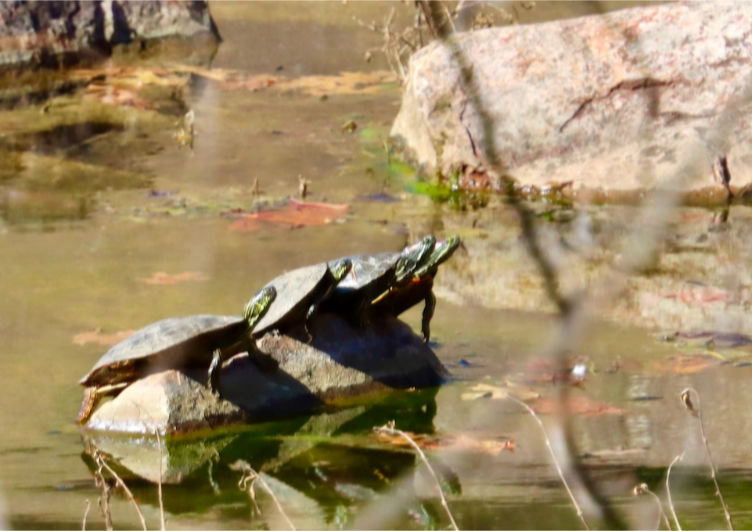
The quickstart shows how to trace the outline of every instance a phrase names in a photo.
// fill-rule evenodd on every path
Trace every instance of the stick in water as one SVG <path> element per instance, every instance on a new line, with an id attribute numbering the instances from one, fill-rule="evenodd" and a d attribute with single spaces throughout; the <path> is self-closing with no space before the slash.
<path id="1" fill-rule="evenodd" d="M 257 473 L 248 463 L 242 460 L 238 460 L 229 466 L 232 470 L 239 470 L 244 473 L 239 482 L 239 486 L 243 491 L 246 487 L 250 482 L 249 492 L 249 496 L 258 510 L 258 507 L 255 502 L 255 495 L 251 491 L 256 480 L 258 480 L 262 486 L 270 496 L 275 504 L 278 510 L 292 530 L 295 531 L 296 529 L 294 525 L 285 512 L 272 490 L 265 481 L 262 476 Z"/>
<path id="2" fill-rule="evenodd" d="M 159 429 L 155 429 L 156 438 L 159 450 L 159 465 L 158 488 L 158 498 L 160 517 L 160 526 L 161 531 L 166 531 L 166 525 L 164 511 L 162 492 L 162 463 L 163 457 L 161 440 L 159 432 Z"/>
<path id="3" fill-rule="evenodd" d="M 658 508 L 658 517 L 654 528 L 659 529 L 662 518 L 665 525 L 668 530 L 671 531 L 671 526 L 659 497 L 655 493 L 651 491 L 646 483 L 637 484 L 633 489 L 633 495 L 640 496 L 647 494 L 652 496 Z"/>
<path id="4" fill-rule="evenodd" d="M 449 518 L 454 530 L 458 531 L 458 527 L 450 510 L 437 476 L 433 469 L 430 465 L 425 455 L 422 451 L 419 446 L 408 434 L 401 430 L 395 428 L 395 423 L 392 421 L 381 427 L 375 427 L 374 431 L 386 433 L 392 435 L 398 435 L 405 439 L 415 450 L 433 478 L 442 504 Z"/>
<path id="5" fill-rule="evenodd" d="M 672 461 L 667 470 L 666 479 L 666 488 L 668 505 L 677 530 L 682 531 L 682 529 L 679 523 L 674 507 L 672 500 L 670 486 L 670 477 L 671 471 L 675 463 L 683 459 L 684 453 L 683 451 L 682 454 L 676 456 Z"/>
<path id="6" fill-rule="evenodd" d="M 701 410 L 699 393 L 694 388 L 687 388 L 682 391 L 680 396 L 682 403 L 689 412 L 699 420 L 700 432 L 708 463 L 711 473 L 711 477 L 713 482 L 724 513 L 725 520 L 729 531 L 733 531 L 733 526 L 730 513 L 727 505 L 722 495 L 717 479 L 717 473 L 712 458 L 707 438 L 705 433 Z M 691 398 L 693 393 L 696 397 L 696 401 Z"/>
<path id="7" fill-rule="evenodd" d="M 110 473 L 123 490 L 128 498 L 133 504 L 140 520 L 143 530 L 147 531 L 146 523 L 143 515 L 133 495 L 124 482 L 108 464 L 105 461 L 99 452 L 95 452 L 95 460 Z"/>
<path id="8" fill-rule="evenodd" d="M 586 530 L 591 530 L 585 519 L 582 510 L 565 478 L 549 439 L 544 426 L 542 422 L 533 409 L 526 403 L 510 395 L 509 394 L 506 398 L 516 403 L 526 409 L 529 414 L 535 419 L 543 435 L 547 447 L 552 458 L 553 462 L 561 481 L 565 488 L 580 520 Z"/>

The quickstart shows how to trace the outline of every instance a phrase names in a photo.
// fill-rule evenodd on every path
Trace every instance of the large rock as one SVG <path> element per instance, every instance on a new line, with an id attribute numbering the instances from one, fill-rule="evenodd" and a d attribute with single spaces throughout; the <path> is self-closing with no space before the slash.
<path id="1" fill-rule="evenodd" d="M 217 44 L 219 36 L 206 4 L 202 1 L 163 2 L 159 1 L 120 1 L 110 0 L 98 2 L 85 1 L 25 2 L 0 2 L 0 69 L 16 68 L 20 66 L 55 66 L 75 63 L 89 59 L 97 59 L 109 56 L 114 46 L 135 43 L 141 48 L 148 42 L 173 37 L 192 39 L 203 39 L 203 43 Z"/>
<path id="2" fill-rule="evenodd" d="M 227 424 L 271 419 L 309 412 L 324 404 L 344 404 L 363 396 L 396 388 L 425 388 L 439 385 L 446 376 L 445 370 L 435 355 L 408 326 L 395 318 L 387 316 L 369 323 L 368 328 L 361 330 L 335 314 L 319 314 L 309 323 L 313 339 L 309 343 L 303 331 L 293 331 L 288 336 L 269 331 L 258 342 L 259 348 L 273 357 L 280 364 L 277 370 L 263 372 L 246 355 L 236 356 L 222 369 L 221 378 L 222 400 L 216 397 L 206 388 L 206 370 L 170 370 L 152 374 L 133 383 L 111 401 L 96 410 L 86 425 L 86 429 L 136 433 L 174 433 L 207 429 Z"/>
<path id="3" fill-rule="evenodd" d="M 489 29 L 456 35 L 456 42 L 469 63 L 485 109 L 493 120 L 493 138 L 501 169 L 524 184 L 543 186 L 551 182 L 573 182 L 575 188 L 640 191 L 666 181 L 692 154 L 700 170 L 680 185 L 680 189 L 718 191 L 722 185 L 713 181 L 711 165 L 718 155 L 727 153 L 732 185 L 743 186 L 752 182 L 752 132 L 749 106 L 742 92 L 750 82 L 748 66 L 752 60 L 752 4 L 743 2 L 719 4 L 702 2 L 633 8 L 606 14 L 545 23 Z M 448 45 L 435 41 L 412 56 L 402 106 L 391 132 L 402 139 L 416 161 L 432 170 L 438 168 L 445 176 L 461 169 L 467 184 L 499 186 L 498 179 L 477 179 L 492 166 L 483 156 L 483 127 Z M 721 114 L 729 103 L 734 106 L 721 130 Z"/>

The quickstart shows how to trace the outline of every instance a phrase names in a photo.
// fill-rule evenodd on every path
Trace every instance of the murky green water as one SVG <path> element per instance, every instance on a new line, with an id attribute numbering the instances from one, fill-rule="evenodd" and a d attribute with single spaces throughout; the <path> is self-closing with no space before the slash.
<path id="1" fill-rule="evenodd" d="M 117 119 L 73 96 L 55 97 L 52 112 L 92 113 L 92 120 L 44 133 L 41 105 L 4 110 L 0 116 L 0 186 L 2 190 L 0 301 L 0 397 L 0 528 L 79 528 L 88 505 L 87 527 L 103 527 L 91 462 L 74 419 L 82 393 L 76 382 L 108 347 L 73 340 L 83 332 L 97 330 L 94 337 L 136 328 L 170 315 L 238 312 L 249 295 L 280 271 L 350 253 L 395 250 L 426 232 L 463 234 L 467 244 L 437 278 L 439 303 L 433 326 L 436 353 L 456 378 L 441 389 L 379 398 L 338 411 L 160 444 L 102 437 L 88 441 L 120 460 L 118 469 L 142 508 L 149 528 L 159 527 L 156 479 L 161 462 L 167 528 L 281 528 L 287 525 L 257 482 L 256 491 L 262 514 L 254 514 L 248 493 L 237 487 L 242 474 L 229 466 L 243 459 L 262 475 L 299 528 L 347 527 L 443 528 L 449 523 L 416 454 L 374 437 L 372 428 L 396 419 L 397 428 L 435 437 L 439 447 L 428 450 L 460 528 L 579 528 L 579 522 L 556 474 L 535 421 L 516 404 L 494 397 L 494 388 L 540 393 L 536 406 L 551 429 L 553 416 L 544 412 L 559 390 L 542 355 L 556 328 L 552 318 L 542 313 L 487 308 L 488 281 L 516 268 L 535 281 L 516 233 L 515 219 L 498 203 L 484 211 L 461 211 L 405 191 L 404 180 L 382 146 L 399 103 L 399 88 L 387 82 L 369 93 L 334 93 L 325 99 L 302 92 L 226 90 L 206 81 L 191 84 L 183 94 L 185 105 L 138 113 L 127 105 L 108 112 L 128 115 Z M 723 519 L 707 470 L 696 420 L 684 411 L 677 396 L 686 386 L 696 387 L 702 398 L 704 421 L 722 487 L 737 527 L 751 527 L 750 476 L 749 365 L 719 362 L 696 371 L 670 362 L 673 355 L 708 351 L 659 341 L 652 332 L 614 324 L 596 324 L 576 353 L 591 370 L 584 384 L 569 389 L 581 410 L 572 420 L 577 450 L 602 495 L 611 499 L 627 525 L 653 527 L 657 511 L 651 498 L 632 498 L 631 487 L 643 481 L 663 497 L 666 466 L 685 449 L 687 454 L 672 472 L 672 497 L 684 528 L 722 527 Z M 212 66 L 266 75 L 278 69 L 288 77 L 385 68 L 362 63 L 363 50 L 380 44 L 379 38 L 351 22 L 353 13 L 366 21 L 386 15 L 382 4 L 271 5 L 218 3 L 214 13 L 225 40 Z M 295 229 L 272 225 L 249 231 L 229 230 L 240 214 L 298 193 L 299 175 L 309 180 L 310 200 L 351 205 L 344 221 Z M 174 123 L 189 106 L 196 114 L 195 150 L 181 148 L 173 137 Z M 110 501 L 115 528 L 140 526 L 132 506 L 119 490 Z M 188 279 L 174 284 L 148 283 L 159 272 Z M 39 133 L 14 134 L 33 118 L 39 121 Z M 420 308 L 405 313 L 404 319 L 419 330 Z M 603 208 L 598 215 L 615 219 L 630 216 Z M 514 440 L 514 451 L 493 452 L 506 440 Z M 352 119 L 359 125 L 355 133 L 343 132 L 342 125 Z M 253 179 L 258 179 L 261 197 L 253 196 Z"/>

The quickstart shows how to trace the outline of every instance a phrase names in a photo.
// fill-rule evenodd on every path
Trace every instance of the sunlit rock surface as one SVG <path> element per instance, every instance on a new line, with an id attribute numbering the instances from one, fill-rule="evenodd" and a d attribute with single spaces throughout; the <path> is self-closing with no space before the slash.
<path id="1" fill-rule="evenodd" d="M 524 184 L 543 186 L 548 183 L 573 181 L 575 189 L 636 190 L 665 184 L 688 161 L 691 167 L 674 186 L 685 191 L 721 187 L 712 177 L 712 161 L 720 154 L 727 153 L 732 187 L 751 183 L 752 132 L 749 127 L 750 78 L 748 65 L 752 57 L 752 4 L 742 3 L 689 3 L 633 8 L 605 14 L 538 24 L 494 28 L 456 35 L 458 47 L 470 67 L 485 110 L 493 121 L 493 140 L 501 169 Z M 403 137 L 407 150 L 418 163 L 432 169 L 437 167 L 446 175 L 461 169 L 466 177 L 492 165 L 484 158 L 482 120 L 463 83 L 450 47 L 436 41 L 412 56 L 401 109 L 392 127 L 392 136 Z M 499 186 L 497 181 L 476 180 L 476 185 Z"/>
<path id="2" fill-rule="evenodd" d="M 172 37 L 192 38 L 203 37 L 216 45 L 219 35 L 205 2 L 162 2 L 158 1 L 120 2 L 116 1 L 104 2 L 71 1 L 67 2 L 0 2 L 0 69 L 21 66 L 53 66 L 73 64 L 86 59 L 95 59 L 109 56 L 116 45 L 136 43 L 143 47 L 146 42 Z"/>
<path id="3" fill-rule="evenodd" d="M 280 364 L 277 370 L 264 372 L 243 355 L 234 358 L 224 366 L 221 376 L 222 400 L 211 394 L 205 385 L 206 371 L 186 371 L 170 370 L 152 374 L 130 385 L 112 401 L 106 403 L 96 410 L 87 424 L 87 429 L 137 433 L 169 433 L 207 429 L 226 424 L 271 419 L 308 412 L 322 405 L 346 403 L 355 398 L 392 389 L 420 388 L 438 386 L 446 376 L 445 370 L 432 351 L 407 325 L 392 317 L 385 317 L 371 322 L 362 330 L 352 326 L 344 319 L 334 314 L 320 314 L 311 321 L 310 329 L 313 339 L 308 343 L 304 332 L 296 331 L 283 335 L 272 332 L 265 334 L 258 342 L 259 348 L 273 357 Z"/>

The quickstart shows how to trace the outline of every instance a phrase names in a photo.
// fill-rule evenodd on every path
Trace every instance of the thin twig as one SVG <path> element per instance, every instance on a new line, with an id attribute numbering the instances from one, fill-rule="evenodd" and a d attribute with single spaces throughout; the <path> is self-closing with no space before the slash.
<path id="1" fill-rule="evenodd" d="M 530 415 L 535 419 L 541 431 L 547 447 L 559 476 L 575 508 L 576 513 L 586 530 L 591 529 L 584 517 L 583 512 L 575 497 L 573 492 L 570 487 L 558 462 L 557 457 L 553 449 L 544 426 L 540 418 L 530 406 L 524 402 L 516 398 L 509 394 L 506 398 L 525 408 Z"/>
<path id="2" fill-rule="evenodd" d="M 654 527 L 658 530 L 660 527 L 661 519 L 662 519 L 668 531 L 671 531 L 671 526 L 660 499 L 654 492 L 652 492 L 646 483 L 642 483 L 634 487 L 633 492 L 634 496 L 641 496 L 647 494 L 652 496 L 658 508 L 658 514 L 657 521 Z"/>
<path id="3" fill-rule="evenodd" d="M 684 456 L 684 451 L 673 459 L 667 470 L 666 479 L 666 483 L 667 499 L 670 511 L 676 527 L 677 531 L 682 531 L 681 525 L 679 523 L 674 507 L 671 495 L 670 484 L 670 476 L 672 468 L 676 462 L 680 461 Z"/>
<path id="4" fill-rule="evenodd" d="M 166 531 L 166 525 L 164 511 L 162 491 L 162 463 L 163 457 L 161 440 L 159 432 L 159 429 L 155 428 L 155 434 L 156 434 L 159 451 L 159 465 L 158 488 L 158 500 L 160 516 L 160 527 L 161 531 Z"/>
<path id="5" fill-rule="evenodd" d="M 102 463 L 94 457 L 98 466 L 96 471 L 94 472 L 95 476 L 95 485 L 100 487 L 102 491 L 98 500 L 99 507 L 105 522 L 105 527 L 108 531 L 112 531 L 113 527 L 110 513 L 109 502 L 111 491 L 110 487 L 102 472 Z"/>
<path id="6" fill-rule="evenodd" d="M 248 463 L 242 460 L 239 460 L 228 466 L 233 470 L 240 470 L 244 473 L 239 482 L 239 487 L 244 490 L 246 485 L 250 482 L 249 494 L 255 505 L 255 496 L 251 492 L 254 483 L 257 479 L 270 496 L 275 504 L 278 510 L 293 531 L 297 529 L 285 512 L 282 506 L 270 487 L 265 481 L 262 476 L 257 473 Z"/>
<path id="7" fill-rule="evenodd" d="M 730 513 L 727 505 L 722 495 L 717 479 L 716 469 L 712 459 L 708 441 L 705 433 L 700 404 L 700 394 L 693 388 L 687 388 L 682 391 L 680 395 L 682 402 L 687 410 L 699 420 L 700 432 L 708 463 L 711 473 L 711 477 L 715 486 L 716 492 L 721 504 L 728 529 L 733 531 L 733 526 Z M 691 399 L 692 392 L 696 397 L 696 402 Z"/>
<path id="8" fill-rule="evenodd" d="M 86 531 L 86 526 L 87 516 L 89 512 L 90 508 L 90 502 L 88 498 L 84 501 L 86 502 L 86 506 L 84 514 L 82 520 L 82 531 Z"/>
<path id="9" fill-rule="evenodd" d="M 250 499 L 253 505 L 253 509 L 257 515 L 262 515 L 262 512 L 257 502 L 254 488 L 255 482 L 259 475 L 253 475 L 249 473 L 248 475 L 243 475 L 239 481 L 238 485 L 241 490 L 247 490 Z"/>
<path id="10" fill-rule="evenodd" d="M 392 435 L 398 435 L 404 438 L 414 449 L 430 473 L 433 479 L 442 504 L 449 518 L 453 528 L 456 531 L 459 529 L 451 512 L 437 476 L 420 447 L 407 433 L 394 427 L 394 421 L 392 421 L 381 427 L 375 427 L 373 431 L 382 432 Z"/>
<path id="11" fill-rule="evenodd" d="M 108 471 L 123 490 L 126 495 L 132 503 L 137 513 L 144 531 L 147 531 L 146 523 L 143 515 L 133 495 L 124 482 L 111 467 L 107 464 L 102 456 L 99 452 L 95 452 L 95 460 Z"/>

